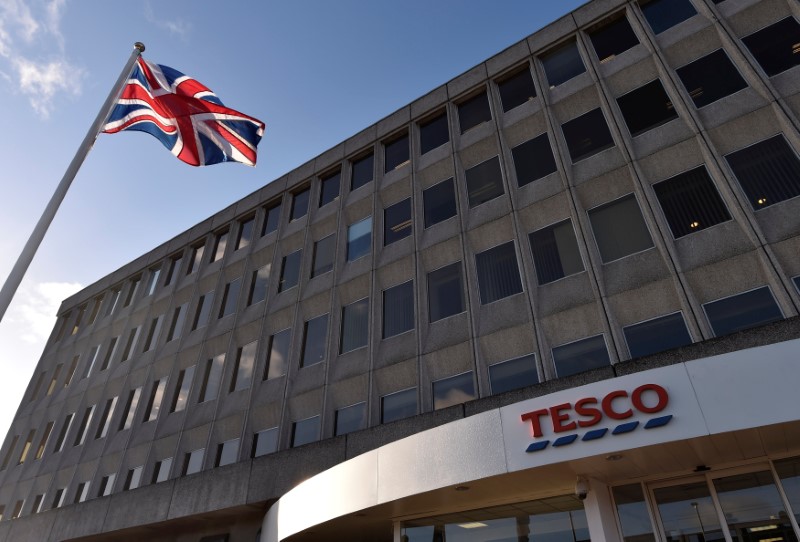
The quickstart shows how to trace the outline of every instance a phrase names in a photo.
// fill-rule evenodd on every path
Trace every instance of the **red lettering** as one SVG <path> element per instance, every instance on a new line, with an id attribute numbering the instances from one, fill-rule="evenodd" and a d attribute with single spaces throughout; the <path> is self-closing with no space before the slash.
<path id="1" fill-rule="evenodd" d="M 609 417 L 613 419 L 620 420 L 631 417 L 633 413 L 631 409 L 620 412 L 615 411 L 613 408 L 613 400 L 622 397 L 628 397 L 628 393 L 622 390 L 619 390 L 608 393 L 603 399 L 601 404 L 603 412 Z"/>
<path id="2" fill-rule="evenodd" d="M 659 412 L 668 406 L 669 398 L 667 391 L 661 386 L 654 384 L 645 384 L 637 388 L 632 392 L 631 399 L 634 406 L 638 411 L 649 414 Z M 651 407 L 646 406 L 643 401 L 642 396 L 644 393 L 650 391 L 655 393 L 658 399 L 656 404 Z"/>
<path id="3" fill-rule="evenodd" d="M 602 414 L 598 408 L 587 406 L 589 405 L 597 405 L 597 399 L 592 397 L 579 399 L 575 404 L 575 411 L 578 415 L 589 418 L 577 421 L 580 427 L 589 427 L 598 424 L 602 419 Z"/>
<path id="4" fill-rule="evenodd" d="M 554 432 L 557 433 L 568 431 L 575 430 L 577 426 L 575 422 L 570 420 L 568 413 L 563 413 L 560 411 L 571 410 L 571 403 L 564 403 L 550 408 L 549 410 Z M 569 423 L 561 423 L 569 421 Z"/>
<path id="5" fill-rule="evenodd" d="M 541 416 L 548 414 L 548 409 L 541 409 L 535 411 L 529 412 L 521 415 L 522 422 L 528 421 L 531 423 L 532 429 L 532 435 L 537 438 L 542 436 L 542 431 L 540 421 Z"/>

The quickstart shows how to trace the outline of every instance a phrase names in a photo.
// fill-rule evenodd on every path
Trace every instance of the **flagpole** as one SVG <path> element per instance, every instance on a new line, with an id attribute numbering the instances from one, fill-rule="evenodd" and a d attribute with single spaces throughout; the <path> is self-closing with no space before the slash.
<path id="1" fill-rule="evenodd" d="M 55 191 L 0 291 L 0 322 L 4 316 L 27 270 L 69 187 L 93 145 L 114 104 L 117 100 L 138 58 L 145 49 L 144 43 L 136 42 L 133 50 L 114 86 L 105 101 Z"/>

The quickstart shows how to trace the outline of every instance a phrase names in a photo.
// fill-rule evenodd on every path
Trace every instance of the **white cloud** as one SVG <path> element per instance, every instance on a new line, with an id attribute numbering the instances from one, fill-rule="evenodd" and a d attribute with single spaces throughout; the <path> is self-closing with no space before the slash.
<path id="1" fill-rule="evenodd" d="M 151 3 L 149 1 L 144 4 L 145 12 L 145 17 L 148 22 L 173 34 L 178 35 L 181 39 L 185 40 L 191 30 L 191 24 L 182 19 L 178 19 L 171 21 L 162 19 L 156 16 L 153 10 Z"/>
<path id="2" fill-rule="evenodd" d="M 30 7 L 22 0 L 0 0 L 0 27 L 13 27 L 18 35 L 25 41 L 30 43 L 38 32 L 40 25 L 32 15 Z"/>
<path id="3" fill-rule="evenodd" d="M 12 305 L 4 321 L 18 330 L 18 338 L 22 341 L 31 344 L 43 343 L 49 336 L 55 323 L 58 308 L 63 300 L 80 290 L 83 286 L 79 283 L 63 282 L 42 282 L 44 283 L 24 284 L 18 291 L 15 301 Z"/>
<path id="4" fill-rule="evenodd" d="M 71 66 L 64 60 L 59 60 L 48 62 L 38 63 L 19 57 L 13 60 L 18 79 L 19 89 L 28 96 L 30 104 L 42 118 L 48 118 L 53 106 L 53 101 L 57 93 L 61 91 L 76 95 L 80 93 L 80 85 L 76 83 L 82 78 L 82 71 Z"/>
<path id="5" fill-rule="evenodd" d="M 64 47 L 64 40 L 60 30 L 61 19 L 63 15 L 63 11 L 66 4 L 66 0 L 51 0 L 46 7 L 46 26 L 49 32 L 58 41 L 60 49 L 63 51 Z"/>

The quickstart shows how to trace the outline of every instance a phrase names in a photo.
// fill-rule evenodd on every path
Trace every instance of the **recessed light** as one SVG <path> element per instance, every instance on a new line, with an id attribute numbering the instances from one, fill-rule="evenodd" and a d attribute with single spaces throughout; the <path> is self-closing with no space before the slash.
<path id="1" fill-rule="evenodd" d="M 608 461 L 617 461 L 622 460 L 624 456 L 621 454 L 612 454 L 607 456 L 604 458 Z"/>
<path id="2" fill-rule="evenodd" d="M 457 491 L 464 492 L 462 491 L 467 491 L 470 489 L 469 486 L 456 486 L 455 489 Z"/>

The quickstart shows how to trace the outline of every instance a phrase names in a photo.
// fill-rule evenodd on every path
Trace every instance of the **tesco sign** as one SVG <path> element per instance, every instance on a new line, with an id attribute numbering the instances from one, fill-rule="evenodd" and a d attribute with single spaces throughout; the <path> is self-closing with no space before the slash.
<path id="1" fill-rule="evenodd" d="M 663 411 L 669 403 L 669 394 L 665 388 L 656 384 L 649 383 L 638 386 L 629 392 L 623 389 L 612 391 L 601 397 L 585 397 L 573 402 L 567 402 L 521 414 L 522 421 L 530 424 L 532 436 L 538 438 L 544 435 L 546 425 L 554 433 L 562 433 L 595 426 L 599 424 L 606 418 L 613 420 L 625 420 L 634 416 L 635 412 L 646 414 L 653 414 Z"/>

